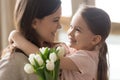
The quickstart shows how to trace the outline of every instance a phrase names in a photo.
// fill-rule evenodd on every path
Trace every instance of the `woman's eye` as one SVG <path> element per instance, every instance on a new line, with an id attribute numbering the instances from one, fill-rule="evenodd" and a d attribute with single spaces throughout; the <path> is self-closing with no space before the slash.
<path id="1" fill-rule="evenodd" d="M 59 22 L 59 20 L 54 20 L 54 22 Z"/>

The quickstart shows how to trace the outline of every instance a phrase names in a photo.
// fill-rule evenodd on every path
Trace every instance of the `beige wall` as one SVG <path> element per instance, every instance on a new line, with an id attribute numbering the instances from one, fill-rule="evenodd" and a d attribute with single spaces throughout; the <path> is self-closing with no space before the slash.
<path id="1" fill-rule="evenodd" d="M 120 35 L 120 23 L 116 23 L 114 22 L 112 23 L 111 34 L 113 34 Z"/>
<path id="2" fill-rule="evenodd" d="M 8 41 L 7 41 L 9 33 L 10 33 L 10 31 L 14 29 L 13 20 L 13 15 L 14 5 L 16 0 L 0 0 L 0 52 L 1 50 L 2 49 L 4 48 L 8 45 Z M 90 5 L 94 5 L 95 4 L 95 0 L 71 0 L 72 2 L 72 13 L 74 14 L 78 8 L 80 4 L 84 3 L 85 4 Z M 70 21 L 71 17 L 63 17 L 61 22 L 64 27 L 65 25 L 64 30 L 66 31 L 67 30 L 70 23 Z M 116 33 L 120 32 L 120 24 L 113 23 L 112 26 L 112 33 L 115 33 L 118 32 Z"/>
<path id="3" fill-rule="evenodd" d="M 78 8 L 81 4 L 91 5 L 95 5 L 95 0 L 71 0 L 72 2 L 72 13 L 74 14 Z"/>
<path id="4" fill-rule="evenodd" d="M 74 14 L 80 5 L 81 4 L 83 3 L 87 5 L 95 5 L 95 0 L 71 0 L 72 2 L 72 13 Z M 120 34 L 120 23 L 116 23 L 112 22 L 112 25 L 111 34 Z M 63 20 L 61 22 L 64 27 L 65 32 L 67 29 L 68 31 L 68 27 L 70 23 L 70 19 L 72 19 L 68 17 L 64 17 L 60 20 Z"/>
<path id="5" fill-rule="evenodd" d="M 83 0 L 71 0 L 72 2 L 72 13 L 73 15 L 76 11 L 78 9 L 79 5 L 83 3 Z"/>
<path id="6" fill-rule="evenodd" d="M 74 14 L 77 10 L 80 5 L 83 4 L 90 5 L 94 5 L 95 4 L 95 0 L 71 0 L 72 4 L 72 15 L 75 15 Z M 72 16 L 70 17 L 63 17 L 61 18 L 61 22 L 64 27 L 64 31 L 67 31 L 68 30 L 71 19 Z"/>
<path id="7" fill-rule="evenodd" d="M 0 52 L 1 50 L 1 15 L 0 17 Z M 1 7 L 0 9 L 0 16 L 1 14 Z M 0 4 L 1 6 L 1 2 L 0 0 Z"/>
<path id="8" fill-rule="evenodd" d="M 14 5 L 16 0 L 0 0 L 0 46 L 1 44 L 0 48 L 2 49 L 5 48 L 8 44 L 8 36 L 10 32 L 10 31 L 14 29 L 13 22 L 13 15 Z"/>

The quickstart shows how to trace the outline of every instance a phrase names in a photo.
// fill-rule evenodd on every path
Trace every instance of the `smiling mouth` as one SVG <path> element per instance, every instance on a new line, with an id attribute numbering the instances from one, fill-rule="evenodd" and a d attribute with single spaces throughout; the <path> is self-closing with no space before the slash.
<path id="1" fill-rule="evenodd" d="M 76 40 L 75 40 L 71 38 L 69 38 L 69 41 L 72 43 L 76 43 Z"/>
<path id="2" fill-rule="evenodd" d="M 54 36 L 56 35 L 56 32 L 54 32 L 50 33 Z"/>

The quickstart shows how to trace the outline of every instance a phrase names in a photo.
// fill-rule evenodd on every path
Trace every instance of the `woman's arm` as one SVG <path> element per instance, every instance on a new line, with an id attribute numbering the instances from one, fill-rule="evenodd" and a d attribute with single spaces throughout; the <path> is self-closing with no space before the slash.
<path id="1" fill-rule="evenodd" d="M 8 40 L 10 44 L 11 44 L 20 49 L 24 52 L 29 55 L 29 54 L 34 53 L 39 51 L 39 48 L 30 42 L 21 35 L 18 31 L 15 30 L 11 32 Z"/>

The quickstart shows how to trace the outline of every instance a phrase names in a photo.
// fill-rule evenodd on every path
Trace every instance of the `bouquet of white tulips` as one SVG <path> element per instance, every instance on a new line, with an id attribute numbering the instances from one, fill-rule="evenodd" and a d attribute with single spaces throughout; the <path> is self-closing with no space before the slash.
<path id="1" fill-rule="evenodd" d="M 60 63 L 60 57 L 64 56 L 64 49 L 63 47 L 51 48 L 45 47 L 41 47 L 39 52 L 35 54 L 34 52 L 34 54 L 30 54 L 28 59 L 30 63 L 27 63 L 24 67 L 25 72 L 29 74 L 34 73 L 35 73 L 39 76 L 39 80 L 58 80 L 59 69 Z"/>

